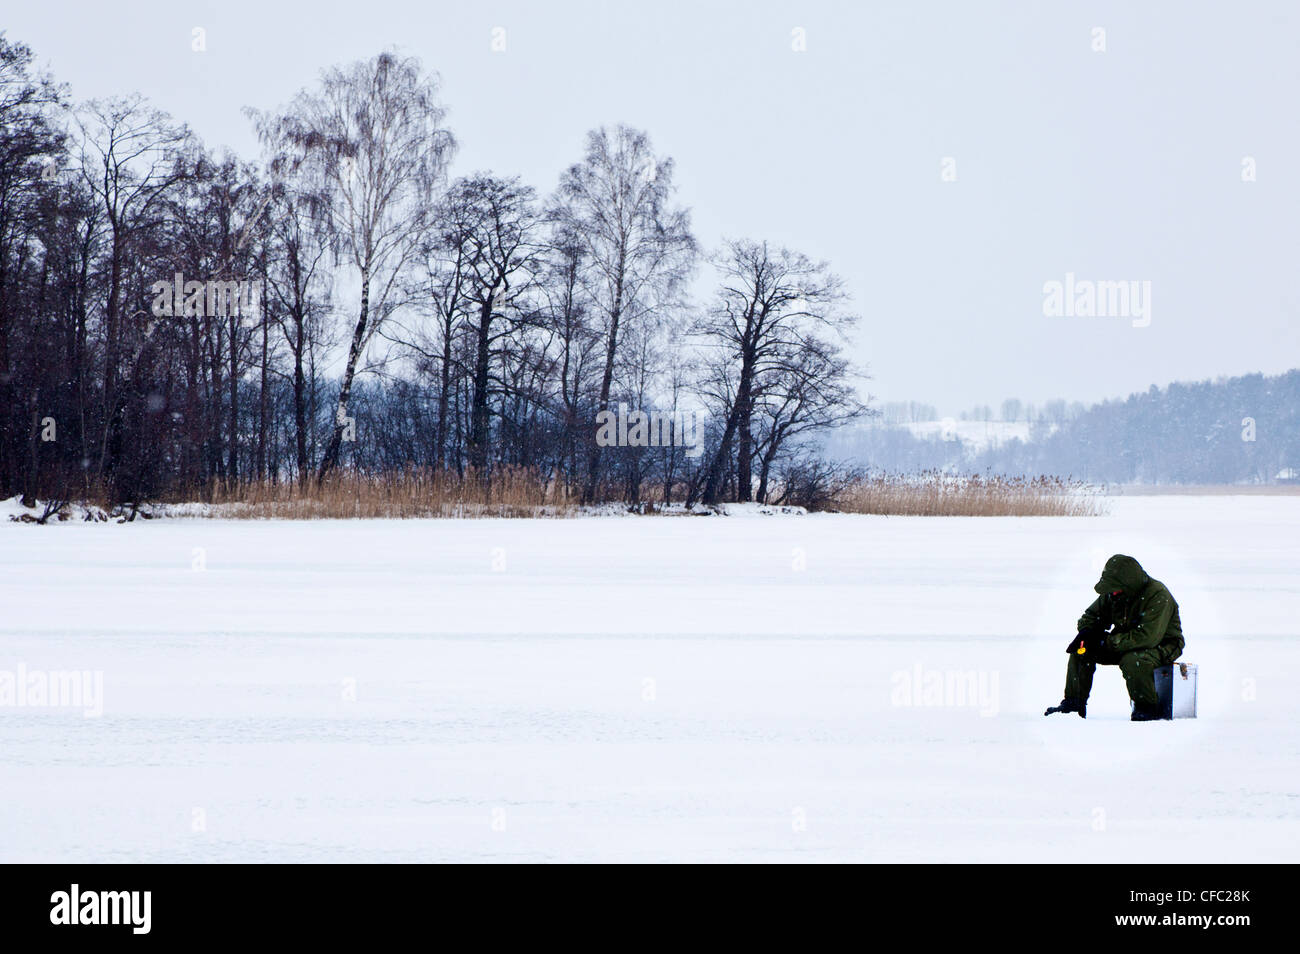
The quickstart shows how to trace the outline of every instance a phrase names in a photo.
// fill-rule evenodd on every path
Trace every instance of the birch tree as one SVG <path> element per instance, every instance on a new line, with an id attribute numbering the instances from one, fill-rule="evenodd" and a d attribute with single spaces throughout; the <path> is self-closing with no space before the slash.
<path id="1" fill-rule="evenodd" d="M 612 129 L 602 127 L 588 133 L 585 157 L 566 171 L 560 184 L 558 212 L 579 244 L 587 266 L 583 278 L 602 327 L 604 356 L 596 405 L 597 413 L 609 409 L 619 351 L 627 324 L 652 320 L 671 307 L 692 267 L 696 249 L 687 209 L 674 205 L 673 160 L 655 156 L 648 134 L 621 124 Z M 584 500 L 594 500 L 600 482 L 601 448 L 592 440 Z"/>
<path id="2" fill-rule="evenodd" d="M 322 479 L 338 464 L 342 442 L 349 427 L 349 401 L 362 356 L 387 315 L 391 297 L 433 223 L 434 200 L 456 142 L 444 125 L 445 110 L 439 103 L 437 78 L 424 72 L 418 59 L 385 52 L 372 59 L 325 71 L 316 90 L 301 92 L 280 119 L 279 136 L 298 148 L 299 163 L 295 173 L 312 177 L 327 188 L 330 200 L 323 209 L 335 249 L 355 270 L 360 286 L 359 305 L 342 376 L 332 433 L 321 462 L 317 478 Z"/>

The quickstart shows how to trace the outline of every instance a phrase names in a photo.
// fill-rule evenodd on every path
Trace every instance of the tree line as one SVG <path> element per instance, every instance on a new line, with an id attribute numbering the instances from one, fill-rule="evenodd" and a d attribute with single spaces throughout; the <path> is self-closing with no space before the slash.
<path id="1" fill-rule="evenodd" d="M 1051 430 L 1042 432 L 1029 442 L 1014 441 L 983 453 L 976 466 L 1003 472 L 1025 473 L 1044 469 L 1095 482 L 1154 484 L 1263 484 L 1300 482 L 1300 370 L 1273 376 L 1256 374 L 1195 382 L 1178 382 L 1094 405 Z"/>
<path id="2" fill-rule="evenodd" d="M 827 456 L 891 473 L 933 470 L 1014 475 L 1059 474 L 1097 483 L 1194 485 L 1300 483 L 1300 369 L 1273 376 L 1255 374 L 1195 382 L 1178 382 L 1089 406 L 1061 401 L 1046 402 L 1043 412 L 1029 419 L 1028 440 L 1013 438 L 986 447 L 972 447 L 951 434 L 917 435 L 906 427 L 911 407 L 885 408 L 880 427 L 848 428 L 830 435 L 826 443 Z"/>
<path id="3" fill-rule="evenodd" d="M 283 107 L 245 110 L 262 150 L 252 159 L 208 149 L 190 129 L 137 95 L 71 103 L 64 87 L 33 67 L 33 51 L 0 35 L 0 496 L 86 496 L 124 504 L 170 495 L 202 498 L 255 482 L 287 483 L 304 491 L 341 473 L 392 474 L 414 466 L 485 489 L 503 472 L 526 472 L 570 500 L 765 500 L 781 498 L 815 462 L 817 435 L 868 413 L 844 348 L 855 322 L 843 283 L 825 263 L 760 239 L 730 239 L 703 250 L 676 195 L 673 159 L 656 152 L 647 133 L 621 124 L 589 131 L 582 155 L 543 193 L 516 177 L 482 170 L 452 175 L 456 146 L 437 78 L 416 59 L 391 52 L 328 70 Z M 699 437 L 692 447 L 643 424 L 654 413 L 699 418 Z M 598 440 L 597 420 L 621 419 L 614 442 Z M 693 301 L 702 271 L 714 289 Z"/>

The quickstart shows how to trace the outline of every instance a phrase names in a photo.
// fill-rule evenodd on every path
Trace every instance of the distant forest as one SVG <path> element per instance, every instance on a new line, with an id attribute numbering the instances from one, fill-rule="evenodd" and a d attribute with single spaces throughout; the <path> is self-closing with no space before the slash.
<path id="1" fill-rule="evenodd" d="M 1152 484 L 1264 484 L 1296 481 L 1300 467 L 1300 369 L 1270 377 L 1258 374 L 1192 383 L 1176 383 L 1087 407 L 1053 402 L 1028 417 L 1028 441 L 1013 437 L 1000 444 L 981 448 L 937 434 L 918 435 L 904 425 L 925 419 L 908 415 L 908 410 L 933 411 L 924 405 L 898 406 L 892 426 L 887 412 L 877 426 L 842 430 L 827 443 L 831 455 L 882 471 L 903 472 L 931 469 L 1019 474 L 1050 473 L 1094 482 Z M 963 420 L 990 420 L 973 414 Z"/>

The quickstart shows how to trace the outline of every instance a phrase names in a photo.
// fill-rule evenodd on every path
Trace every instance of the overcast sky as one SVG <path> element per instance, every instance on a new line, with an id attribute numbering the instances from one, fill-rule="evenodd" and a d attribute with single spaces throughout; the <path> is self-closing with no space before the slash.
<path id="1" fill-rule="evenodd" d="M 657 149 L 676 158 L 680 199 L 692 209 L 696 235 L 707 248 L 724 236 L 767 238 L 827 259 L 844 276 L 864 323 L 854 353 L 871 368 L 870 392 L 881 400 L 925 400 L 947 414 L 1005 398 L 1099 400 L 1170 381 L 1300 367 L 1300 183 L 1300 3 L 1267 3 L 747 3 L 665 2 L 616 5 L 549 0 L 510 2 L 116 2 L 7 3 L 0 24 L 11 40 L 26 42 L 79 99 L 140 91 L 216 145 L 254 158 L 258 148 L 241 108 L 281 105 L 326 67 L 395 46 L 441 74 L 450 123 L 461 144 L 453 173 L 482 169 L 521 176 L 545 194 L 581 152 L 586 129 L 624 120 L 649 131 Z M 1044 315 L 1044 283 L 1076 281 L 1150 281 L 1149 319 Z M 206 52 L 191 50 L 196 26 L 206 31 Z M 1243 182 L 1243 158 L 1252 158 L 1257 181 Z M 491 49 L 496 27 L 505 28 L 505 52 Z"/>

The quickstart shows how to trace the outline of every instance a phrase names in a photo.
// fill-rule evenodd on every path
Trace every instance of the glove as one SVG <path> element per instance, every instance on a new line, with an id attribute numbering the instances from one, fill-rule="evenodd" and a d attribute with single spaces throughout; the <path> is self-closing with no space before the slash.
<path id="1" fill-rule="evenodd" d="M 1072 655 L 1078 654 L 1081 648 L 1087 651 L 1102 651 L 1105 647 L 1105 631 L 1100 627 L 1091 627 L 1080 630 L 1067 648 L 1067 653 Z"/>

